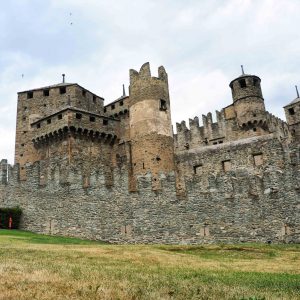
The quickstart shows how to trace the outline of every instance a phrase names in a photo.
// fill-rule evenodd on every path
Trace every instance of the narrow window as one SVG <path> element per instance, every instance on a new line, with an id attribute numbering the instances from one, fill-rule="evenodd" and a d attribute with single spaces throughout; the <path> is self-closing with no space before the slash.
<path id="1" fill-rule="evenodd" d="M 62 114 L 59 114 L 58 116 L 58 120 L 61 120 L 62 118 Z"/>
<path id="2" fill-rule="evenodd" d="M 219 144 L 222 144 L 223 142 L 224 141 L 219 141 Z"/>
<path id="3" fill-rule="evenodd" d="M 167 104 L 165 100 L 161 99 L 160 100 L 160 110 L 165 111 L 167 110 Z"/>
<path id="4" fill-rule="evenodd" d="M 241 88 L 245 88 L 246 86 L 246 80 L 245 79 L 241 79 L 240 81 L 239 79 L 239 83 Z"/>
<path id="5" fill-rule="evenodd" d="M 90 122 L 95 122 L 95 117 L 94 116 L 90 116 Z"/>
<path id="6" fill-rule="evenodd" d="M 120 101 L 120 104 L 118 105 L 123 106 L 124 102 L 123 104 L 123 101 Z"/>
<path id="7" fill-rule="evenodd" d="M 97 96 L 93 95 L 93 102 L 95 105 L 96 101 L 96 97 Z"/>
<path id="8" fill-rule="evenodd" d="M 82 90 L 82 96 L 85 97 L 86 97 L 86 90 Z"/>
<path id="9" fill-rule="evenodd" d="M 231 165 L 231 161 L 229 160 L 224 161 L 222 163 L 223 171 L 227 172 L 231 170 L 232 166 Z"/>
<path id="10" fill-rule="evenodd" d="M 45 89 L 44 91 L 43 89 L 43 94 L 45 97 L 49 96 L 49 89 Z"/>
<path id="11" fill-rule="evenodd" d="M 107 109 L 108 108 L 104 107 L 104 113 L 106 113 Z"/>
<path id="12" fill-rule="evenodd" d="M 289 108 L 288 111 L 290 115 L 294 115 L 295 113 L 294 108 Z"/>
<path id="13" fill-rule="evenodd" d="M 51 124 L 51 119 L 48 119 L 47 122 L 47 124 Z"/>
<path id="14" fill-rule="evenodd" d="M 59 92 L 60 90 L 60 94 L 65 94 L 66 92 L 66 87 L 64 86 L 65 87 L 60 87 Z"/>
<path id="15" fill-rule="evenodd" d="M 111 110 L 114 110 L 115 108 L 115 104 L 112 104 L 111 106 Z"/>
<path id="16" fill-rule="evenodd" d="M 254 78 L 253 81 L 254 86 L 258 86 L 258 84 L 259 82 L 257 78 Z"/>
<path id="17" fill-rule="evenodd" d="M 213 142 L 213 145 L 217 145 L 219 143 L 217 142 Z"/>
<path id="18" fill-rule="evenodd" d="M 260 152 L 259 154 L 254 154 L 253 156 L 254 164 L 255 166 L 259 166 L 263 164 L 263 156 Z"/>
<path id="19" fill-rule="evenodd" d="M 39 123 L 37 123 L 36 127 L 39 128 L 41 127 L 41 124 Z"/>
<path id="20" fill-rule="evenodd" d="M 108 125 L 108 120 L 104 119 L 103 121 L 103 125 Z"/>
<path id="21" fill-rule="evenodd" d="M 253 130 L 255 132 L 258 130 L 254 127 Z"/>
<path id="22" fill-rule="evenodd" d="M 33 98 L 33 92 L 31 91 L 32 92 L 28 92 L 27 95 L 27 99 L 29 99 Z"/>
<path id="23" fill-rule="evenodd" d="M 78 113 L 76 113 L 76 119 L 82 119 L 82 114 Z"/>

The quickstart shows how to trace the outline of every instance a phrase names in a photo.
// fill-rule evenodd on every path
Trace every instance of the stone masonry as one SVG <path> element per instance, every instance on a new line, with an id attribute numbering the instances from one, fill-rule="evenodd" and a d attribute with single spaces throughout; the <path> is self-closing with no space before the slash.
<path id="1" fill-rule="evenodd" d="M 140 71 L 130 70 L 129 96 L 123 95 L 105 107 L 103 98 L 94 94 L 77 84 L 63 83 L 18 93 L 18 99 L 15 165 L 11 166 L 3 159 L 0 166 L 0 207 L 20 206 L 23 210 L 21 229 L 47 234 L 81 237 L 117 243 L 155 243 L 190 244 L 224 242 L 279 242 L 300 243 L 300 96 L 284 107 L 288 123 L 266 112 L 259 76 L 243 74 L 230 83 L 233 100 L 232 104 L 215 113 L 217 122 L 213 121 L 212 114 L 202 115 L 202 126 L 198 117 L 189 120 L 189 127 L 184 121 L 176 125 L 176 135 L 172 131 L 168 79 L 164 66 L 158 69 L 158 77 L 151 77 L 150 67 L 147 63 L 142 66 Z"/>

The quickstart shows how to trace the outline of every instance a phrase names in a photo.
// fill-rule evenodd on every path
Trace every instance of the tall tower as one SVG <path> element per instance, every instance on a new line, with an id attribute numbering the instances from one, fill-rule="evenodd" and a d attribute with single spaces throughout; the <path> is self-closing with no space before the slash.
<path id="1" fill-rule="evenodd" d="M 299 92 L 297 87 L 296 85 L 296 90 L 297 96 L 293 101 L 284 107 L 287 122 L 289 126 L 290 131 L 294 140 L 296 141 L 300 141 L 300 101 Z"/>
<path id="2" fill-rule="evenodd" d="M 230 82 L 230 87 L 232 92 L 233 102 L 235 109 L 238 124 L 243 130 L 255 132 L 255 134 L 262 134 L 267 129 L 266 116 L 265 106 L 260 83 L 261 83 L 261 79 L 257 76 L 253 75 L 248 75 L 243 73 L 243 74 L 237 78 Z"/>
<path id="3" fill-rule="evenodd" d="M 168 173 L 174 170 L 173 135 L 171 121 L 170 105 L 168 83 L 168 76 L 163 66 L 158 68 L 158 77 L 151 77 L 150 68 L 149 63 L 145 63 L 138 72 L 134 70 L 130 70 L 130 84 L 129 91 L 130 102 L 129 106 L 130 120 L 130 132 L 132 160 L 133 176 L 144 174 L 150 171 L 153 175 L 153 185 L 157 187 L 158 179 L 156 175 L 160 172 Z"/>

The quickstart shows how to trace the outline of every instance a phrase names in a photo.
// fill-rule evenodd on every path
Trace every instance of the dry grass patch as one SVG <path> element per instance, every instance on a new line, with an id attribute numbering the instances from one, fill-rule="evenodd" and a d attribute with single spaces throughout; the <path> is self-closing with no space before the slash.
<path id="1" fill-rule="evenodd" d="M 2 232 L 0 234 L 0 299 L 7 300 L 42 299 L 249 299 L 254 296 L 258 299 L 300 299 L 300 247 L 287 245 L 270 246 L 266 245 L 253 245 L 185 246 L 131 245 L 111 245 L 73 239 L 42 236 L 29 233 L 17 232 Z"/>

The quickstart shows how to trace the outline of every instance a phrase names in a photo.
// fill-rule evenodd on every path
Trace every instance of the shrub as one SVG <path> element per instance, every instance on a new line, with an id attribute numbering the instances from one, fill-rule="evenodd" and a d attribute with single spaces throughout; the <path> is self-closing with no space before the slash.
<path id="1" fill-rule="evenodd" d="M 9 219 L 11 216 L 12 220 L 12 229 L 17 229 L 19 228 L 20 220 L 22 212 L 21 208 L 17 207 L 14 207 L 10 208 L 0 208 L 0 228 L 4 229 L 8 229 L 9 227 Z"/>

